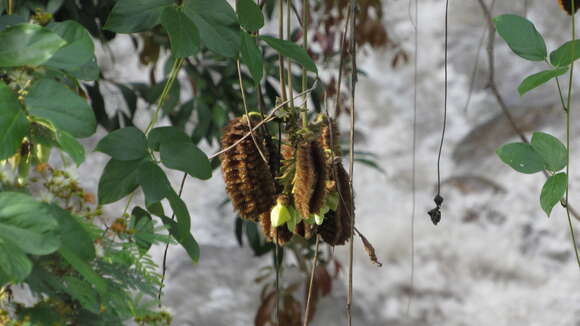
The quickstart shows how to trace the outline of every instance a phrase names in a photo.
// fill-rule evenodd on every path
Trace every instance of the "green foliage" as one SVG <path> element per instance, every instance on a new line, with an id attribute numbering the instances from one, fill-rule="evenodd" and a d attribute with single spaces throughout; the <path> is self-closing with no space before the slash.
<path id="1" fill-rule="evenodd" d="M 0 31 L 0 44 L 2 44 L 2 49 L 0 49 L 0 67 L 13 67 L 27 65 L 33 66 L 43 64 L 48 60 L 62 47 L 67 43 L 59 35 L 46 28 L 37 25 L 29 24 L 20 24 L 12 26 Z"/>
<path id="2" fill-rule="evenodd" d="M 8 86 L 2 81 L 0 81 L 0 103 L 2 103 L 2 110 L 0 110 L 0 160 L 7 159 L 17 152 L 23 139 L 27 132 L 29 127 L 29 123 L 16 96 Z"/>
<path id="3" fill-rule="evenodd" d="M 556 50 L 550 54 L 550 62 L 553 66 L 558 67 L 562 67 L 567 66 L 571 64 L 580 57 L 580 40 L 571 41 L 567 42 Z"/>
<path id="4" fill-rule="evenodd" d="M 58 129 L 55 134 L 56 136 L 56 140 L 60 149 L 69 154 L 69 155 L 73 160 L 76 164 L 78 168 L 85 160 L 85 151 L 83 145 L 78 142 L 72 135 L 67 132 L 63 130 Z"/>
<path id="5" fill-rule="evenodd" d="M 562 67 L 543 71 L 529 76 L 525 78 L 523 82 L 519 85 L 518 90 L 520 95 L 523 95 L 532 90 L 546 83 L 554 78 L 558 77 L 568 72 L 569 69 L 567 65 L 566 67 Z"/>
<path id="6" fill-rule="evenodd" d="M 145 134 L 135 127 L 128 127 L 119 129 L 112 132 L 100 140 L 95 150 L 107 154 L 116 160 L 123 161 L 137 160 L 145 157 L 147 153 L 147 140 Z"/>
<path id="7" fill-rule="evenodd" d="M 239 18 L 240 24 L 246 31 L 251 32 L 255 32 L 264 26 L 264 17 L 259 6 L 255 2 L 251 0 L 236 0 L 236 8 L 237 14 Z"/>
<path id="8" fill-rule="evenodd" d="M 512 144 L 507 144 L 497 149 L 497 154 L 503 162 L 519 172 L 527 174 L 532 174 L 543 170 L 545 164 L 541 156 L 534 149 L 531 145 L 523 143 L 510 143 Z"/>
<path id="9" fill-rule="evenodd" d="M 182 9 L 174 6 L 169 6 L 164 9 L 161 20 L 164 27 L 167 31 L 171 44 L 172 55 L 181 58 L 188 57 L 198 52 L 200 48 L 200 37 L 199 32 L 195 24 L 184 14 Z"/>
<path id="10" fill-rule="evenodd" d="M 137 173 L 137 180 L 145 195 L 145 199 L 147 206 L 153 203 L 159 202 L 163 199 L 168 197 L 173 191 L 165 173 L 158 165 L 150 161 L 146 161 L 139 166 Z"/>
<path id="11" fill-rule="evenodd" d="M 111 159 L 105 167 L 100 178 L 98 188 L 98 199 L 100 204 L 106 204 L 118 201 L 119 200 L 130 194 L 138 187 L 137 176 L 139 166 L 143 163 L 142 159 L 127 161 L 123 161 Z"/>
<path id="12" fill-rule="evenodd" d="M 69 20 L 63 22 L 50 24 L 50 25 L 46 27 L 54 32 L 67 42 L 66 45 L 59 49 L 45 64 L 45 65 L 66 70 L 69 71 L 89 63 L 94 57 L 94 44 L 88 31 L 80 24 L 74 21 Z"/>
<path id="13" fill-rule="evenodd" d="M 536 29 L 533 23 L 525 18 L 516 15 L 506 14 L 495 18 L 494 21 L 499 35 L 503 38 L 514 53 L 525 59 L 532 61 L 544 61 L 547 56 L 547 49 L 544 39 Z"/>
<path id="14" fill-rule="evenodd" d="M 559 173 L 549 177 L 545 183 L 542 189 L 540 199 L 541 207 L 549 217 L 553 208 L 563 197 L 567 189 L 567 177 L 566 173 Z"/>
<path id="15" fill-rule="evenodd" d="M 28 112 L 33 116 L 42 118 L 48 120 L 58 128 L 70 133 L 73 137 L 83 138 L 91 136 L 96 130 L 96 122 L 94 113 L 86 100 L 82 98 L 64 85 L 52 79 L 44 78 L 34 83 L 30 90 L 25 102 Z"/>
<path id="16" fill-rule="evenodd" d="M 294 60 L 303 66 L 308 70 L 317 73 L 317 69 L 315 64 L 304 48 L 301 47 L 292 42 L 285 40 L 278 39 L 270 36 L 262 36 L 259 38 L 265 41 L 265 42 L 281 54 L 281 55 L 286 56 Z"/>
<path id="17" fill-rule="evenodd" d="M 555 137 L 545 133 L 539 132 L 535 132 L 532 137 L 531 144 L 533 148 L 542 158 L 545 163 L 545 169 L 549 171 L 556 172 L 562 170 L 568 163 L 568 155 L 566 147 Z"/>
<path id="18" fill-rule="evenodd" d="M 108 18 L 104 28 L 119 33 L 130 33 L 141 32 L 150 29 L 160 23 L 161 14 L 166 7 L 174 3 L 174 0 L 120 0 L 115 5 Z"/>
<path id="19" fill-rule="evenodd" d="M 262 79 L 263 75 L 263 60 L 262 55 L 256 43 L 256 40 L 252 37 L 245 31 L 241 31 L 241 59 L 243 63 L 247 66 L 250 72 L 255 83 L 259 83 Z"/>
<path id="20" fill-rule="evenodd" d="M 206 154 L 190 142 L 167 142 L 162 144 L 161 142 L 160 151 L 161 162 L 168 168 L 182 171 L 187 173 L 193 177 L 205 180 L 211 178 L 212 170 L 209 160 Z"/>

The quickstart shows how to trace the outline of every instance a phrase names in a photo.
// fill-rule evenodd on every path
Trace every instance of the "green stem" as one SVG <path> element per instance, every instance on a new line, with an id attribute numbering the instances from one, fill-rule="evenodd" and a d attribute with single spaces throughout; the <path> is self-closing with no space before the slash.
<path id="1" fill-rule="evenodd" d="M 306 52 L 308 49 L 308 37 L 309 19 L 308 14 L 309 16 L 309 5 L 308 0 L 303 0 L 303 46 Z M 305 94 L 303 98 L 302 118 L 303 122 L 303 127 L 306 128 L 307 126 L 307 95 Z M 303 65 L 302 70 L 302 92 L 306 91 L 307 83 L 307 72 L 305 67 Z"/>
<path id="2" fill-rule="evenodd" d="M 566 175 L 567 181 L 565 197 L 566 206 L 566 210 L 570 231 L 572 244 L 576 257 L 579 269 L 580 267 L 580 257 L 576 243 L 575 234 L 571 219 L 569 204 L 569 195 L 570 173 L 570 145 L 571 125 L 571 121 L 573 89 L 574 62 L 572 62 L 569 77 L 568 94 L 566 116 L 566 144 L 568 160 L 568 163 L 566 167 Z M 575 1 L 571 1 L 572 9 L 571 21 L 572 23 L 572 41 L 576 41 L 575 22 Z M 572 46 L 572 58 L 575 54 L 575 46 Z"/>
<path id="3" fill-rule="evenodd" d="M 178 58 L 174 62 L 167 81 L 165 84 L 158 102 L 156 110 L 153 115 L 150 122 L 145 131 L 146 136 L 155 125 L 158 122 L 159 114 L 166 100 L 184 60 L 183 58 Z"/>
<path id="4" fill-rule="evenodd" d="M 13 13 L 13 0 L 7 0 L 7 13 L 8 15 L 12 15 Z"/>

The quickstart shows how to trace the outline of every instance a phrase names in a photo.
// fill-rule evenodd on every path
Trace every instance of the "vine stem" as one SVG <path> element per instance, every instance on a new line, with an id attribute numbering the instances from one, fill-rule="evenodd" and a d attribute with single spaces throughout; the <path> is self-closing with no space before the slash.
<path id="1" fill-rule="evenodd" d="M 356 84 L 358 79 L 357 74 L 356 49 L 356 0 L 351 0 L 350 5 L 351 16 L 350 41 L 351 69 L 351 99 L 350 122 L 349 167 L 349 176 L 350 174 L 349 186 L 352 194 L 354 194 L 353 184 L 354 168 L 354 148 L 355 126 L 355 105 Z M 354 209 L 350 211 L 351 224 L 349 250 L 348 268 L 348 286 L 347 309 L 347 318 L 348 326 L 352 326 L 352 314 L 353 292 L 353 282 L 354 238 L 355 216 Z"/>
<path id="2" fill-rule="evenodd" d="M 303 11 L 302 15 L 303 15 L 302 21 L 303 31 L 303 47 L 305 51 L 308 51 L 308 39 L 309 17 L 309 4 L 308 0 L 303 0 Z M 307 127 L 307 122 L 306 124 L 307 116 L 307 99 L 306 94 L 303 99 L 302 117 L 303 123 L 303 127 Z M 307 73 L 306 68 L 302 65 L 302 92 L 306 91 L 307 83 Z"/>
<path id="3" fill-rule="evenodd" d="M 568 221 L 573 249 L 575 253 L 578 266 L 580 270 L 580 257 L 576 242 L 574 229 L 572 223 L 569 205 L 568 206 L 569 198 L 570 176 L 570 145 L 571 123 L 573 88 L 574 62 L 571 63 L 569 78 L 568 93 L 566 113 L 566 144 L 568 160 L 568 164 L 566 166 L 566 180 L 567 178 L 565 197 L 567 217 Z M 572 10 L 571 19 L 571 25 L 572 42 L 576 41 L 575 11 L 575 1 L 570 1 Z M 575 51 L 576 51 L 574 43 L 572 43 L 572 57 L 575 57 Z"/>
<path id="4" fill-rule="evenodd" d="M 284 67 L 284 56 L 279 52 L 279 72 L 280 88 L 282 101 L 287 101 L 286 92 L 285 78 Z M 284 14 L 284 1 L 280 0 L 279 5 L 279 29 L 278 31 L 280 40 L 284 38 L 283 28 Z"/>
<path id="5" fill-rule="evenodd" d="M 12 15 L 13 13 L 13 0 L 7 0 L 8 3 L 7 8 L 7 13 L 8 15 Z"/>
<path id="6" fill-rule="evenodd" d="M 447 113 L 448 91 L 448 22 L 449 0 L 446 0 L 445 9 L 445 20 L 444 61 L 444 106 L 443 125 L 442 132 L 437 161 L 437 195 L 440 196 L 441 184 L 441 171 L 440 173 L 441 160 L 447 124 Z"/>
<path id="7" fill-rule="evenodd" d="M 309 322 L 311 301 L 312 295 L 312 291 L 315 274 L 316 267 L 317 265 L 319 252 L 320 236 L 317 235 L 316 239 L 315 252 L 312 263 L 312 268 L 311 272 L 309 285 L 308 290 L 308 294 L 306 303 L 305 312 L 304 326 L 307 326 Z"/>
<path id="8" fill-rule="evenodd" d="M 174 61 L 169 77 L 163 88 L 156 110 L 153 115 L 148 126 L 145 131 L 146 136 L 148 134 L 158 121 L 159 114 L 163 106 L 180 69 L 183 63 L 184 59 L 183 58 L 179 58 Z"/>

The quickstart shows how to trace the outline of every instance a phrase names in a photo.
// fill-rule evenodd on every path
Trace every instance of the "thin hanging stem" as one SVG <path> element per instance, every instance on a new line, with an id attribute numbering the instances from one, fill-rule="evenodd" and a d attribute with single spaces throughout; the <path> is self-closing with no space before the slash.
<path id="1" fill-rule="evenodd" d="M 340 105 L 340 99 L 342 79 L 342 73 L 344 65 L 346 41 L 346 37 L 350 20 L 351 14 L 351 10 L 348 10 L 347 16 L 345 22 L 345 27 L 341 39 L 340 48 L 341 54 L 340 58 L 338 75 L 337 86 L 337 90 L 335 108 L 335 116 L 337 116 L 339 111 Z"/>
<path id="2" fill-rule="evenodd" d="M 309 4 L 308 0 L 303 0 L 302 24 L 303 28 L 303 47 L 306 52 L 308 51 L 308 39 L 309 17 Z M 302 92 L 306 91 L 307 85 L 307 72 L 306 68 L 302 65 Z M 303 122 L 305 119 L 307 107 L 307 99 L 306 94 L 303 99 Z"/>
<path id="3" fill-rule="evenodd" d="M 306 302 L 305 313 L 304 326 L 307 326 L 309 322 L 310 316 L 310 310 L 312 294 L 313 285 L 315 274 L 316 267 L 317 265 L 319 252 L 320 236 L 317 235 L 316 240 L 315 250 L 315 254 L 313 258 L 309 285 L 308 290 L 307 300 Z"/>
<path id="4" fill-rule="evenodd" d="M 441 184 L 441 174 L 440 169 L 441 163 L 441 159 L 445 136 L 446 131 L 447 119 L 447 112 L 448 90 L 448 16 L 449 0 L 446 0 L 445 11 L 445 34 L 444 57 L 444 96 L 444 106 L 443 125 L 441 139 L 438 153 L 437 164 L 437 195 L 440 196 Z"/>
<path id="5" fill-rule="evenodd" d="M 575 234 L 572 222 L 569 205 L 568 206 L 569 198 L 570 176 L 570 147 L 571 125 L 572 102 L 573 94 L 573 88 L 574 62 L 572 62 L 570 69 L 568 91 L 566 118 L 566 145 L 569 163 L 566 166 L 566 178 L 567 180 L 565 196 L 567 218 L 570 230 L 572 244 L 576 257 L 578 266 L 580 269 L 580 257 L 576 243 Z M 572 42 L 576 41 L 575 20 L 575 1 L 570 1 L 572 9 L 571 20 L 572 38 Z M 576 49 L 575 48 L 574 43 L 572 43 L 572 57 L 574 57 Z"/>
<path id="6" fill-rule="evenodd" d="M 288 90 L 288 94 L 290 101 L 290 105 L 294 110 L 293 89 L 293 83 L 292 64 L 292 60 L 288 59 L 287 62 L 287 68 Z M 287 6 L 286 15 L 287 13 L 286 22 L 286 39 L 291 42 L 291 11 L 290 9 L 292 5 L 291 0 L 287 0 Z"/>
<path id="7" fill-rule="evenodd" d="M 13 13 L 13 5 L 14 7 L 13 2 L 15 0 L 7 0 L 7 13 L 8 15 L 12 15 Z"/>
<path id="8" fill-rule="evenodd" d="M 349 182 L 349 186 L 352 194 L 354 194 L 353 184 L 354 168 L 354 152 L 355 118 L 355 99 L 357 78 L 356 45 L 356 0 L 351 0 L 350 4 L 351 18 L 350 41 L 351 69 L 351 99 L 350 122 L 349 170 L 350 179 Z M 352 326 L 352 314 L 353 292 L 353 272 L 354 250 L 354 237 L 355 217 L 354 210 L 351 210 L 351 224 L 349 250 L 349 257 L 348 261 L 349 265 L 348 274 L 348 286 L 347 309 L 348 326 Z"/>
<path id="9" fill-rule="evenodd" d="M 145 131 L 146 136 L 157 123 L 160 112 L 166 100 L 181 67 L 184 61 L 184 58 L 179 58 L 174 61 L 168 80 L 165 84 L 158 102 L 157 107 Z"/>
<path id="10" fill-rule="evenodd" d="M 279 71 L 280 89 L 282 101 L 286 101 L 287 97 L 286 96 L 286 85 L 284 67 L 285 67 L 284 62 L 285 62 L 284 57 L 280 52 L 279 54 Z M 278 31 L 280 40 L 284 38 L 283 28 L 284 18 L 284 0 L 279 0 L 279 29 Z"/>

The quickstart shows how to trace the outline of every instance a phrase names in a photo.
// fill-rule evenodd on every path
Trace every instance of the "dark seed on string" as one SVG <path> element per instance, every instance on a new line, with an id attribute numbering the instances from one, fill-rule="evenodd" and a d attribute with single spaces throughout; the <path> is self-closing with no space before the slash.
<path id="1" fill-rule="evenodd" d="M 440 222 L 441 218 L 441 214 L 439 206 L 429 211 L 428 214 L 429 214 L 434 225 L 436 225 Z"/>

